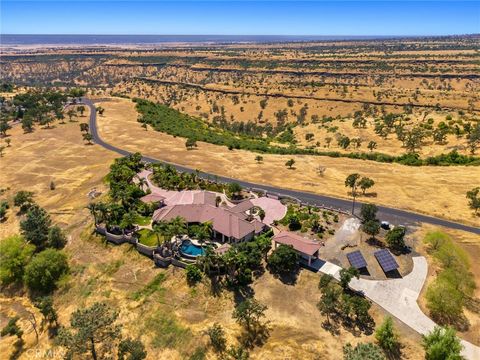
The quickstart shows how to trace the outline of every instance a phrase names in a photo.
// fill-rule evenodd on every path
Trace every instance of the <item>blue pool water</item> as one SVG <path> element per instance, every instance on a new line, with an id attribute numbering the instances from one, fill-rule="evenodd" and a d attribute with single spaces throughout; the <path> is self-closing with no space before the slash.
<path id="1" fill-rule="evenodd" d="M 203 255 L 205 254 L 205 250 L 200 246 L 195 245 L 189 240 L 185 240 L 180 247 L 180 251 L 184 254 L 192 256 L 198 256 Z"/>

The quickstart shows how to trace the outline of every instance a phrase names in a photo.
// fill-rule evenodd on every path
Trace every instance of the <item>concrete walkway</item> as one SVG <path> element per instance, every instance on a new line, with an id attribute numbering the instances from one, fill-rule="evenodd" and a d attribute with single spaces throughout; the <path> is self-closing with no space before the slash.
<path id="1" fill-rule="evenodd" d="M 428 266 L 426 259 L 422 256 L 413 257 L 413 268 L 412 272 L 402 278 L 396 279 L 382 280 L 352 279 L 350 283 L 351 288 L 362 293 L 368 298 L 383 308 L 394 316 L 419 333 L 424 334 L 431 332 L 436 324 L 430 318 L 424 314 L 418 305 L 417 301 L 427 276 Z M 331 275 L 339 280 L 341 267 L 331 263 L 320 260 L 316 260 L 315 267 L 320 272 Z M 480 359 L 480 347 L 472 344 L 464 340 L 460 340 L 464 348 L 462 353 L 465 358 L 472 360 L 476 360 Z"/>

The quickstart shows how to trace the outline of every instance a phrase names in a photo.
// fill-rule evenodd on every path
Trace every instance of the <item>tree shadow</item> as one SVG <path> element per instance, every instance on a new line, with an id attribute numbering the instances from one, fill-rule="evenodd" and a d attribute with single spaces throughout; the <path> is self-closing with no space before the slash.
<path id="1" fill-rule="evenodd" d="M 23 351 L 23 348 L 25 343 L 23 339 L 19 338 L 13 345 L 13 351 L 10 356 L 9 359 L 11 360 L 15 360 L 19 358 Z"/>
<path id="2" fill-rule="evenodd" d="M 465 301 L 465 305 L 467 309 L 478 314 L 480 314 L 480 299 L 478 298 L 468 297 Z"/>
<path id="3" fill-rule="evenodd" d="M 283 284 L 292 286 L 296 284 L 300 270 L 300 269 L 299 265 L 293 272 L 289 272 L 276 274 L 272 273 L 273 276 L 281 281 Z"/>
<path id="4" fill-rule="evenodd" d="M 233 289 L 234 300 L 235 306 L 237 306 L 246 300 L 246 299 L 253 298 L 255 293 L 252 287 L 250 286 L 238 286 Z"/>
<path id="5" fill-rule="evenodd" d="M 238 340 L 241 344 L 247 348 L 251 349 L 257 346 L 261 346 L 265 344 L 268 339 L 270 335 L 270 331 L 269 322 L 262 324 L 257 324 L 249 331 L 245 329 L 242 332 Z"/>
<path id="6" fill-rule="evenodd" d="M 213 297 L 217 297 L 220 296 L 223 289 L 223 287 L 218 275 L 216 275 L 212 274 L 208 276 L 210 280 L 210 292 Z"/>
<path id="7" fill-rule="evenodd" d="M 402 350 L 404 347 L 405 346 L 401 344 L 397 344 L 399 345 L 390 350 L 385 350 L 385 354 L 387 359 L 392 360 L 398 360 L 403 358 Z"/>
<path id="8" fill-rule="evenodd" d="M 403 248 L 390 248 L 390 250 L 393 254 L 397 256 L 402 255 L 407 255 L 412 253 L 412 248 L 408 246 L 404 246 Z"/>
<path id="9" fill-rule="evenodd" d="M 323 329 L 324 329 L 329 332 L 333 335 L 339 335 L 340 333 L 340 327 L 338 323 L 336 321 L 336 316 L 329 320 L 331 321 L 325 320 L 323 321 L 321 325 Z"/>
<path id="10" fill-rule="evenodd" d="M 380 248 L 385 248 L 385 244 L 378 239 L 377 238 L 369 237 L 366 241 L 366 243 L 372 246 Z"/>
<path id="11" fill-rule="evenodd" d="M 451 326 L 456 330 L 461 332 L 465 332 L 469 329 L 471 324 L 470 323 L 467 317 L 463 313 L 455 317 L 443 317 L 435 314 L 431 314 L 432 320 L 443 326 L 447 326 L 447 325 Z"/>

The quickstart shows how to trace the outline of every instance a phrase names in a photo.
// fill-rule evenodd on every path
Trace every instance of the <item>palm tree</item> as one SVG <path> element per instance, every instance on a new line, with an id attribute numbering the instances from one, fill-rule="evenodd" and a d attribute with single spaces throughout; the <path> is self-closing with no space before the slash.
<path id="1" fill-rule="evenodd" d="M 187 225 L 185 219 L 179 216 L 178 216 L 169 221 L 169 232 L 170 232 L 172 236 L 176 236 L 187 233 Z"/>
<path id="2" fill-rule="evenodd" d="M 210 247 L 207 247 L 203 256 L 198 257 L 199 264 L 205 274 L 210 275 L 211 271 L 211 269 L 215 264 L 216 263 L 215 259 L 216 255 Z"/>
<path id="3" fill-rule="evenodd" d="M 98 208 L 96 203 L 90 203 L 87 207 L 89 210 L 94 219 L 94 225 L 97 226 L 97 214 Z"/>
<path id="4" fill-rule="evenodd" d="M 162 222 L 155 223 L 152 228 L 152 232 L 156 235 L 157 239 L 157 246 L 160 247 L 161 245 L 160 236 L 164 236 L 166 232 L 167 224 L 166 222 L 160 221 Z"/>
<path id="5" fill-rule="evenodd" d="M 146 179 L 142 177 L 138 177 L 138 186 L 143 190 L 145 185 L 147 185 L 147 183 Z"/>
<path id="6" fill-rule="evenodd" d="M 128 229 L 132 229 L 135 223 L 137 218 L 137 214 L 135 211 L 131 210 L 123 215 L 122 220 L 120 224 L 120 226 L 123 230 Z"/>
<path id="7" fill-rule="evenodd" d="M 199 226 L 197 234 L 196 234 L 199 241 L 203 241 L 211 238 L 213 230 L 213 226 L 212 222 L 208 221 L 203 223 Z"/>
<path id="8" fill-rule="evenodd" d="M 95 204 L 96 210 L 98 224 L 99 223 L 103 222 L 107 219 L 108 211 L 106 204 L 101 202 Z"/>

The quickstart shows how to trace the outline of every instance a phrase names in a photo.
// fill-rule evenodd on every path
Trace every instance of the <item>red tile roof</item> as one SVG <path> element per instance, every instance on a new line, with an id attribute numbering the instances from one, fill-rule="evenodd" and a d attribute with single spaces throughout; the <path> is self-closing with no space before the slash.
<path id="1" fill-rule="evenodd" d="M 241 213 L 245 212 L 250 209 L 254 207 L 254 205 L 250 200 L 246 200 L 239 203 L 229 210 L 235 213 Z"/>
<path id="2" fill-rule="evenodd" d="M 179 216 L 183 218 L 188 222 L 203 223 L 208 221 L 212 222 L 213 228 L 216 231 L 226 236 L 235 238 L 236 239 L 241 239 L 251 233 L 257 233 L 258 224 L 248 222 L 230 211 L 226 209 L 205 204 L 178 204 L 180 205 L 167 206 L 163 208 L 156 210 L 153 215 L 153 221 L 167 221 Z"/>
<path id="3" fill-rule="evenodd" d="M 281 232 L 273 237 L 274 241 L 281 244 L 290 245 L 296 250 L 310 256 L 314 255 L 320 248 L 321 246 L 320 244 L 309 239 L 303 237 L 295 233 L 285 231 Z"/>
<path id="4" fill-rule="evenodd" d="M 152 194 L 148 194 L 140 198 L 141 201 L 145 203 L 156 202 L 160 202 L 166 199 L 165 198 L 165 197 L 160 195 L 151 193 Z"/>

